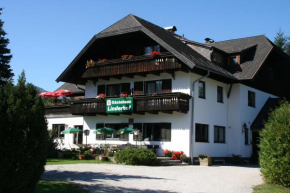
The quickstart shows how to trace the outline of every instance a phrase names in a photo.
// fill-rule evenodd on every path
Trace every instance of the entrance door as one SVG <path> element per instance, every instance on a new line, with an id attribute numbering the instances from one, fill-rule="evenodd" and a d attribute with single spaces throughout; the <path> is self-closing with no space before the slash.
<path id="1" fill-rule="evenodd" d="M 260 137 L 259 132 L 252 132 L 252 143 L 253 161 L 256 162 L 258 161 L 258 154 L 260 150 L 261 149 L 257 146 L 260 144 Z"/>
<path id="2" fill-rule="evenodd" d="M 74 134 L 74 144 L 83 144 L 83 132 L 78 133 L 80 134 Z M 74 126 L 74 127 L 79 129 L 83 131 L 83 126 L 81 125 L 78 125 Z"/>

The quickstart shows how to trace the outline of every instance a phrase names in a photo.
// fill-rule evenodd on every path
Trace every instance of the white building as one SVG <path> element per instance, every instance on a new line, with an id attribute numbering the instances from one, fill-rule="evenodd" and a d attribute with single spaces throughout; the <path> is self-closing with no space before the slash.
<path id="1" fill-rule="evenodd" d="M 289 97 L 289 90 L 285 83 L 290 80 L 287 74 L 289 70 L 289 57 L 264 36 L 258 36 L 220 42 L 215 42 L 207 38 L 205 44 L 193 42 L 175 34 L 176 27 L 164 29 L 133 15 L 129 15 L 96 35 L 90 41 L 56 80 L 86 86 L 85 93 L 85 99 L 71 102 L 70 106 L 66 106 L 58 112 L 58 108 L 47 108 L 47 116 L 49 128 L 58 127 L 60 132 L 67 126 L 90 130 L 90 134 L 87 138 L 87 143 L 92 145 L 103 144 L 136 144 L 133 134 L 116 135 L 97 135 L 92 132 L 96 129 L 105 126 L 117 129 L 130 126 L 142 132 L 138 137 L 138 144 L 158 147 L 158 155 L 162 156 L 165 149 L 181 151 L 196 158 L 200 154 L 206 154 L 212 157 L 227 158 L 233 154 L 248 158 L 255 154 L 256 149 L 257 137 L 253 138 L 250 128 L 253 122 L 269 98 Z M 131 110 L 115 112 L 108 112 L 109 103 L 105 101 L 120 99 L 129 100 L 127 107 L 132 106 Z M 64 147 L 69 148 L 70 144 L 76 143 L 74 135 L 59 136 L 64 138 Z M 148 55 L 153 51 L 160 51 L 161 55 L 155 58 Z M 121 59 L 121 55 L 134 55 L 134 58 Z M 105 99 L 95 97 L 105 94 Z M 80 134 L 79 139 L 86 139 L 84 135 Z M 86 67 L 86 63 L 94 65 Z M 82 140 L 81 143 L 85 144 L 86 140 Z M 93 59 L 93 63 L 86 62 Z"/>

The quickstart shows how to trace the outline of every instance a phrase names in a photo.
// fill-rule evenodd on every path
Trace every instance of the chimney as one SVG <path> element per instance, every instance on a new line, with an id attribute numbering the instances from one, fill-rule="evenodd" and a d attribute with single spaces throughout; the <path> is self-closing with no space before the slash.
<path id="1" fill-rule="evenodd" d="M 207 44 L 216 42 L 212 39 L 210 38 L 209 38 L 205 38 L 205 43 Z"/>
<path id="2" fill-rule="evenodd" d="M 165 27 L 164 29 L 172 33 L 173 33 L 178 30 L 177 29 L 175 26 L 168 26 L 170 27 Z"/>

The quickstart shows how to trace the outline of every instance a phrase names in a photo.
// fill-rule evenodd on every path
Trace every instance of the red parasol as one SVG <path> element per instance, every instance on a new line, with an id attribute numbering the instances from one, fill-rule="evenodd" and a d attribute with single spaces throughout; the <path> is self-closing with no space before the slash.
<path id="1" fill-rule="evenodd" d="M 44 97 L 55 97 L 53 92 L 43 92 L 45 93 L 40 93 L 39 96 Z"/>
<path id="2" fill-rule="evenodd" d="M 73 93 L 73 92 L 69 90 L 65 90 L 62 89 L 55 91 L 54 94 L 55 97 L 64 96 L 65 95 L 66 96 L 74 94 Z"/>

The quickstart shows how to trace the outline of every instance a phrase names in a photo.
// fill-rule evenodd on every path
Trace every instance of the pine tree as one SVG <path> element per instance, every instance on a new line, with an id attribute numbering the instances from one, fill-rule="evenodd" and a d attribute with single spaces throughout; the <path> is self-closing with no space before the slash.
<path id="1" fill-rule="evenodd" d="M 34 192 L 34 189 L 44 171 L 44 166 L 46 162 L 47 152 L 47 139 L 48 135 L 43 103 L 41 99 L 37 94 L 36 87 L 26 82 L 24 71 L 19 78 L 17 85 L 13 86 L 12 81 L 8 81 L 0 90 L 0 153 L 1 157 L 0 162 L 0 192 L 7 192 L 16 193 L 20 192 L 25 193 L 29 193 Z"/>
<path id="2" fill-rule="evenodd" d="M 281 28 L 280 28 L 276 35 L 274 42 L 276 45 L 276 46 L 280 48 L 285 52 L 285 46 L 287 42 L 288 38 L 284 35 L 284 33 Z"/>
<path id="3" fill-rule="evenodd" d="M 9 43 L 9 39 L 5 38 L 6 33 L 3 28 L 3 26 L 4 22 L 0 19 L 0 87 L 5 84 L 8 80 L 12 79 L 12 78 L 14 75 L 10 66 L 9 63 L 12 57 L 12 56 L 10 53 L 10 49 L 6 48 Z M 2 13 L 2 8 L 0 8 L 0 16 Z"/>

